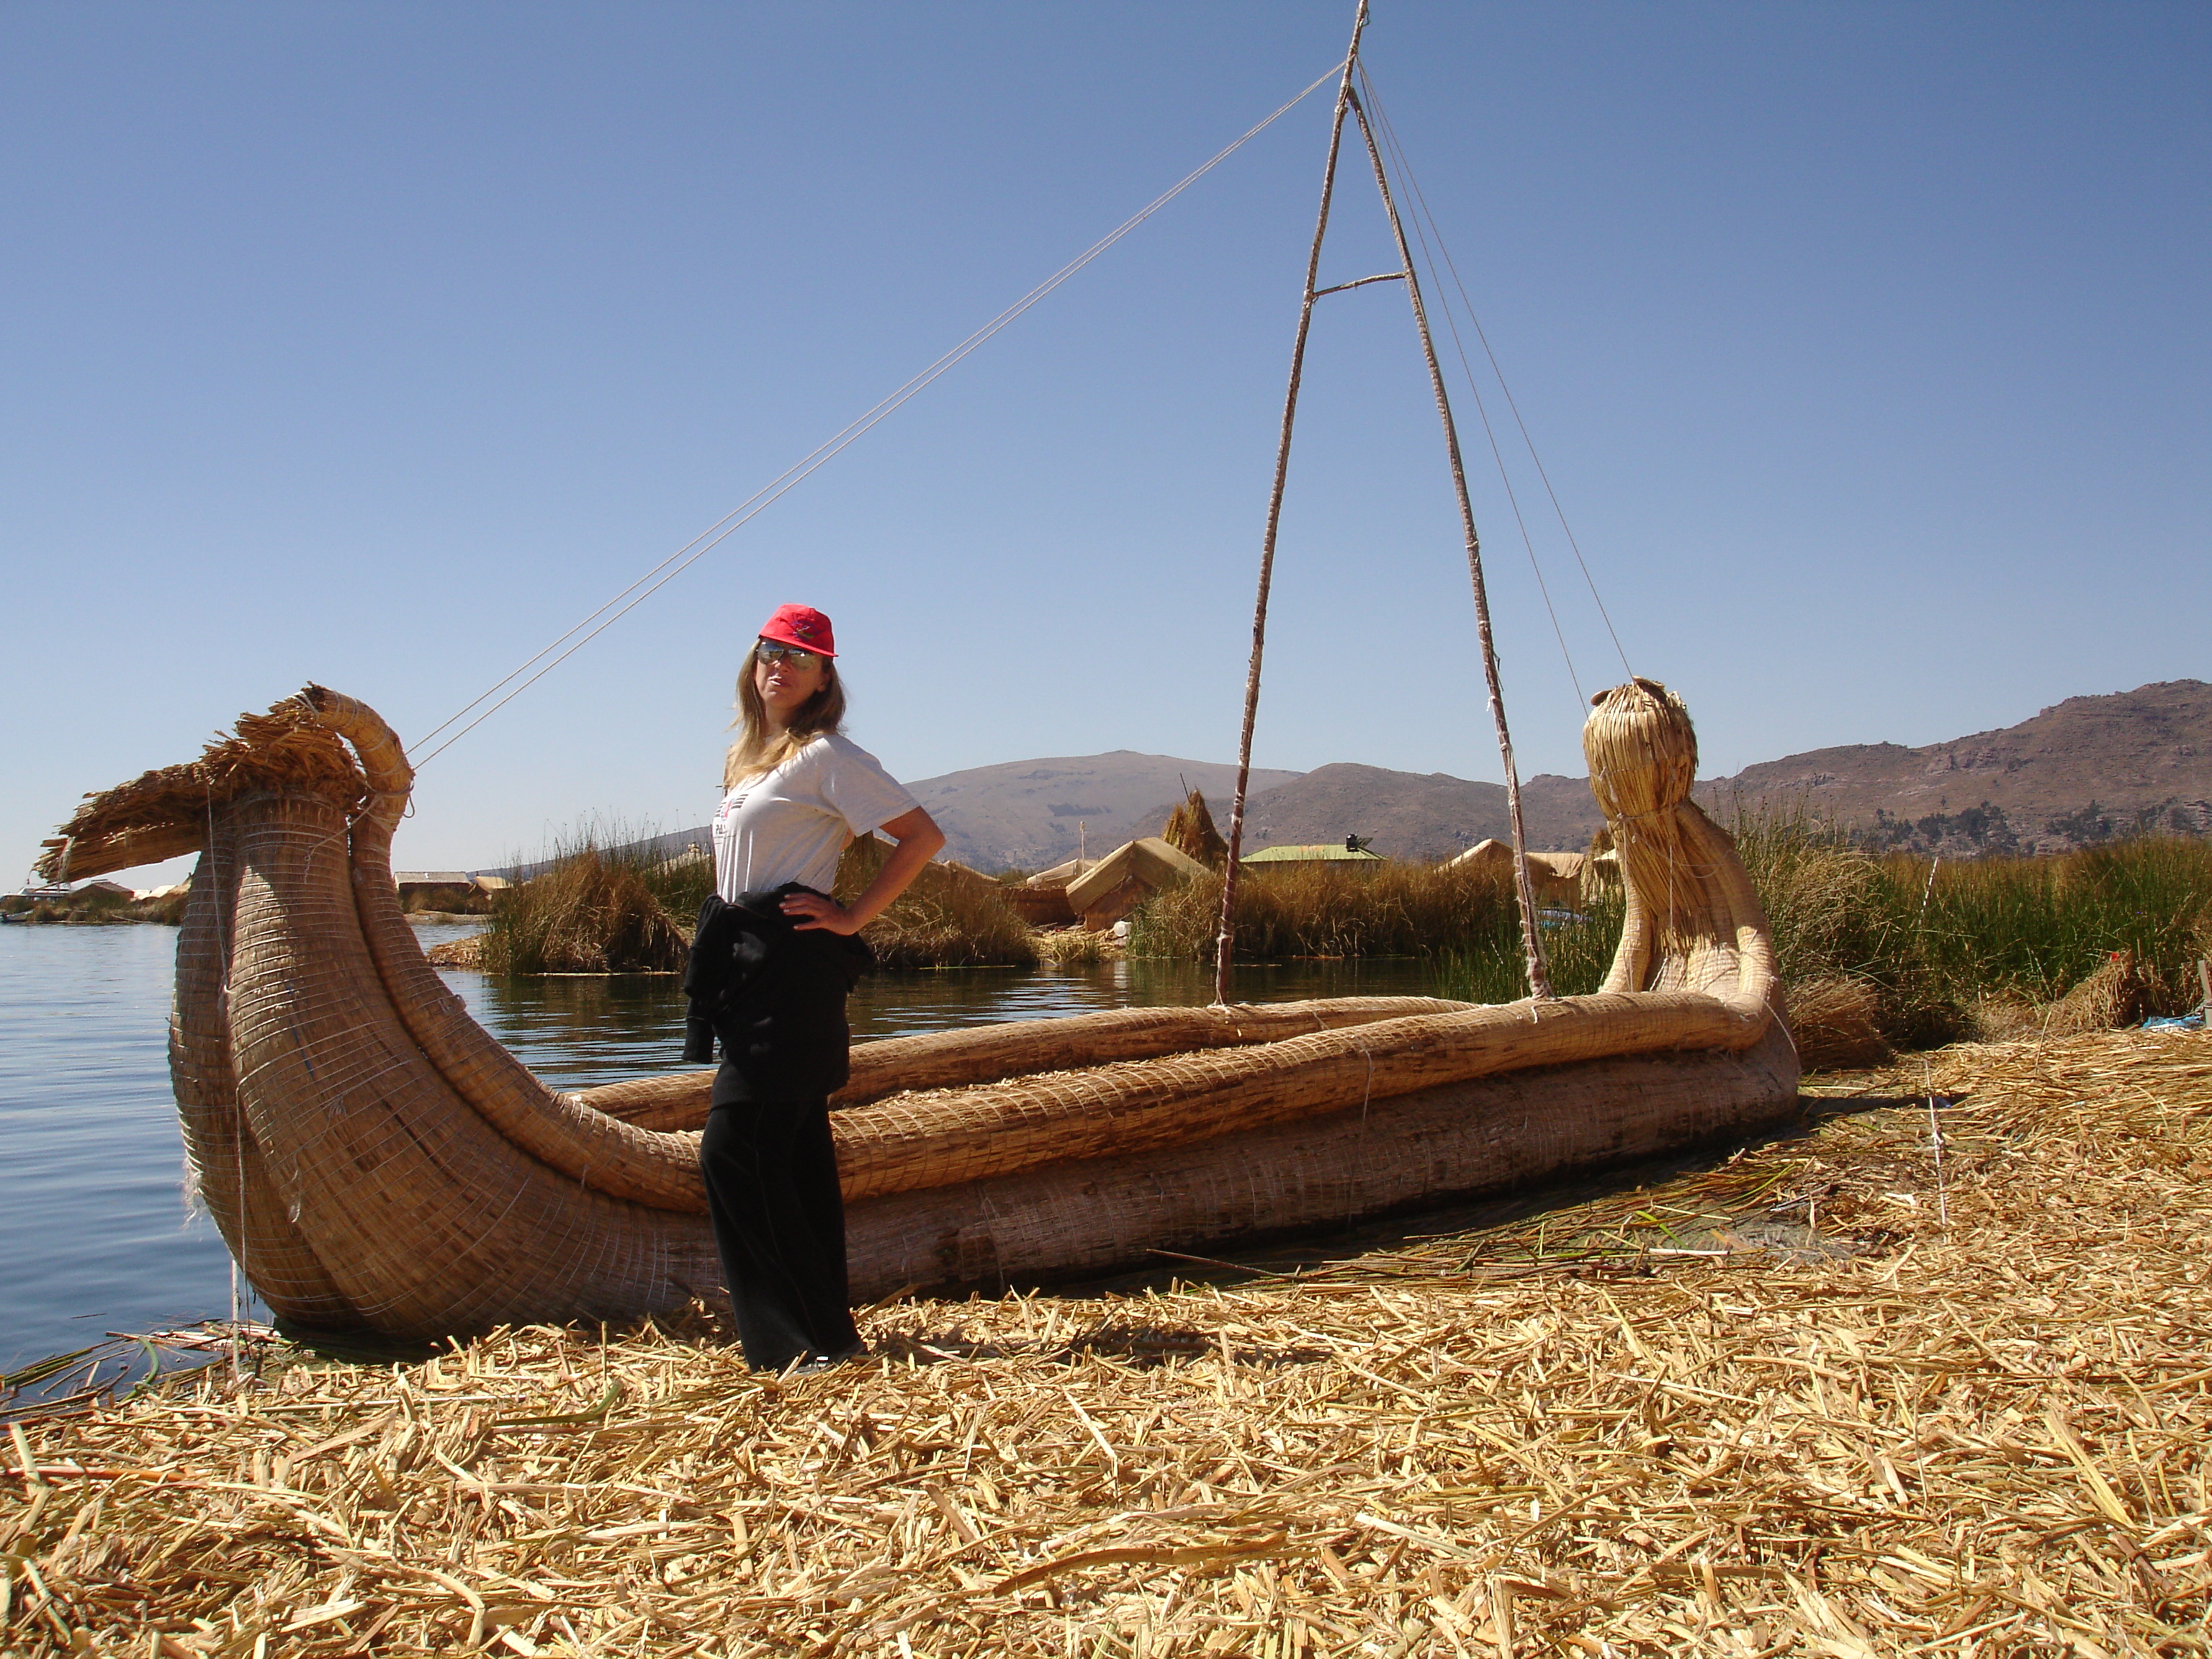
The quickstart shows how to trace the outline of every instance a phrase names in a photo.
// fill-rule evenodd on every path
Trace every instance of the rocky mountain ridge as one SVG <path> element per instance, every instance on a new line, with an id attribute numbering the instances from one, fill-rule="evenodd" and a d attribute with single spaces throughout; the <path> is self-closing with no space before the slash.
<path id="1" fill-rule="evenodd" d="M 2184 679 L 2144 685 L 2130 692 L 2070 698 L 2012 726 L 1917 747 L 1884 743 L 1836 746 L 1759 763 L 1698 785 L 1698 799 L 1724 823 L 1741 811 L 1807 812 L 1873 848 L 1962 858 L 1985 853 L 2051 853 L 2148 832 L 2212 836 L 2212 684 Z M 1018 761 L 924 779 L 908 786 L 948 833 L 947 855 L 983 870 L 1049 867 L 1085 849 L 1095 856 L 1137 835 L 1156 834 L 1188 788 L 1201 788 L 1225 831 L 1234 765 L 1119 750 L 1103 755 Z M 1395 859 L 1432 861 L 1507 831 L 1504 788 L 1498 784 L 1340 762 L 1305 773 L 1255 769 L 1246 834 L 1247 848 L 1371 837 L 1374 849 Z M 1542 774 L 1523 781 L 1523 813 L 1533 848 L 1582 848 L 1601 822 L 1584 778 Z"/>
<path id="2" fill-rule="evenodd" d="M 1788 757 L 1698 783 L 1697 798 L 1724 823 L 1743 811 L 1807 812 L 1874 849 L 1966 858 L 1985 853 L 2051 853 L 2141 834 L 2212 835 L 2212 684 L 2192 679 L 2149 684 L 2128 692 L 2070 698 L 2012 726 L 1916 747 L 1893 744 L 1843 745 Z M 1484 838 L 1507 836 L 1505 792 L 1500 784 L 1335 763 L 1255 793 L 1249 805 L 1247 846 L 1324 842 L 1357 833 L 1388 856 L 1423 861 L 1446 857 Z M 1522 782 L 1523 817 L 1534 848 L 1582 848 L 1601 822 L 1584 778 L 1540 774 Z M 1218 801 L 1208 796 L 1225 823 L 1227 789 Z M 1164 821 L 1169 805 L 1161 803 L 1148 816 Z"/>

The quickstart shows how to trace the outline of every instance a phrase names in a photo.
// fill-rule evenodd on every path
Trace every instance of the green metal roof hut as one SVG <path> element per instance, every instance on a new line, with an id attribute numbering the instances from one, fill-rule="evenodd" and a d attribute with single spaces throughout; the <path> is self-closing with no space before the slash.
<path id="1" fill-rule="evenodd" d="M 1318 864 L 1371 868 L 1389 860 L 1369 849 L 1367 839 L 1348 835 L 1340 844 L 1334 842 L 1316 845 L 1289 845 L 1269 847 L 1240 859 L 1242 866 L 1263 870 L 1274 866 Z"/>

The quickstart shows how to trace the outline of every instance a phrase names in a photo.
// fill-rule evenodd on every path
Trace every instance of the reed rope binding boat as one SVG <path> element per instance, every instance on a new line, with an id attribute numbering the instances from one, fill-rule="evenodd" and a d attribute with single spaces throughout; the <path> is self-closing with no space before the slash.
<path id="1" fill-rule="evenodd" d="M 1046 1279 L 1317 1225 L 1745 1130 L 1795 1112 L 1796 1079 L 1764 915 L 1728 839 L 1687 798 L 1696 740 L 1680 699 L 1640 679 L 1600 696 L 1584 732 L 1594 784 L 1623 851 L 1627 919 L 1612 971 L 1598 994 L 1486 1007 L 1404 997 L 1109 1012 L 860 1044 L 834 1121 L 846 1187 L 854 1294 L 870 1300 L 908 1286 Z M 682 1073 L 571 1094 L 548 1089 L 476 1023 L 423 957 L 391 879 L 390 843 L 413 776 L 396 736 L 366 704 L 311 686 L 190 762 L 88 799 L 45 856 L 83 875 L 197 848 L 202 856 L 180 936 L 170 1054 L 187 1148 L 210 1209 L 253 1285 L 288 1325 L 426 1338 L 534 1321 L 624 1320 L 714 1294 L 720 1281 L 696 1162 L 709 1073 Z"/>

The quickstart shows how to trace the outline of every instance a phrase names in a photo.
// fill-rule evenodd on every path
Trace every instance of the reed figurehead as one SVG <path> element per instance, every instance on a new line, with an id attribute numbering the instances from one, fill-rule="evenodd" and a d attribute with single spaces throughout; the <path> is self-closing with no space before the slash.
<path id="1" fill-rule="evenodd" d="M 1694 784 L 1698 757 L 1697 737 L 1684 701 L 1658 681 L 1638 678 L 1596 695 L 1582 736 L 1592 790 L 1609 822 L 1634 823 L 1688 801 Z"/>

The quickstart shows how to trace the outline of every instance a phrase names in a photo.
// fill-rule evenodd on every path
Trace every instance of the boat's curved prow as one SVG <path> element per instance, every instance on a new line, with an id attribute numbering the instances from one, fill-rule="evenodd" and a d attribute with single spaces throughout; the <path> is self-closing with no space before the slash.
<path id="1" fill-rule="evenodd" d="M 1584 735 L 1595 788 L 1622 848 L 1628 920 L 1611 975 L 1599 994 L 1486 1008 L 1421 999 L 1362 999 L 1258 1007 L 1127 1011 L 860 1045 L 836 1127 L 848 1200 L 854 1294 L 872 1297 L 906 1285 L 1097 1269 L 1169 1250 L 1312 1225 L 1738 1129 L 1794 1110 L 1796 1082 L 1764 915 L 1728 840 L 1688 799 L 1696 743 L 1678 698 L 1641 680 L 1601 696 Z M 190 762 L 88 799 L 41 863 L 57 880 L 200 850 L 180 942 L 170 1054 L 187 1146 L 209 1207 L 249 1277 L 279 1316 L 297 1325 L 430 1338 L 511 1322 L 633 1318 L 719 1288 L 696 1159 L 708 1073 L 679 1073 L 567 1096 L 548 1089 L 479 1026 L 425 961 L 392 883 L 389 846 L 413 778 L 397 737 L 366 704 L 313 685 Z"/>

